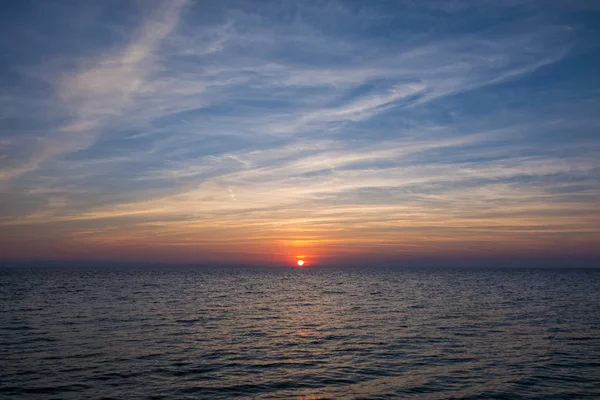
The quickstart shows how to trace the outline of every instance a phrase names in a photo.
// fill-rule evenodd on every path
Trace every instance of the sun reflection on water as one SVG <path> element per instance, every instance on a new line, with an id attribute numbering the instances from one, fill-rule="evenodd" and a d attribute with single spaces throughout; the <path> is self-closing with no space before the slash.
<path id="1" fill-rule="evenodd" d="M 301 329 L 297 329 L 296 332 L 299 336 L 303 337 L 307 337 L 313 335 L 313 333 L 311 330 Z"/>

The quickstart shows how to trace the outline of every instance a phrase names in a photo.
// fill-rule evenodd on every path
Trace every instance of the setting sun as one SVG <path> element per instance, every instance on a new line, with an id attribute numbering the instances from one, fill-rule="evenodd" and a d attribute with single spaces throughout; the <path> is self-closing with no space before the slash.
<path id="1" fill-rule="evenodd" d="M 301 259 L 297 261 L 297 265 L 300 267 L 302 267 L 304 264 L 304 260 Z"/>

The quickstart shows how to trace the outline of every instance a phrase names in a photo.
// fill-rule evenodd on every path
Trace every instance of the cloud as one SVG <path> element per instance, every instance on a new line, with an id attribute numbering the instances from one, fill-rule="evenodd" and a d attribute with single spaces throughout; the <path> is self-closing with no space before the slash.
<path id="1" fill-rule="evenodd" d="M 107 117 L 121 114 L 132 101 L 132 97 L 142 89 L 143 82 L 153 65 L 153 53 L 161 42 L 175 27 L 182 9 L 186 5 L 185 1 L 175 0 L 160 5 L 153 14 L 142 26 L 137 34 L 126 47 L 90 60 L 80 61 L 81 67 L 73 71 L 61 74 L 57 83 L 58 98 L 63 104 L 71 119 L 66 125 L 51 129 L 47 137 L 39 138 L 38 143 L 25 158 L 14 166 L 0 171 L 0 179 L 9 180 L 28 172 L 36 171 L 44 161 L 90 147 L 97 140 L 98 130 Z"/>
<path id="2" fill-rule="evenodd" d="M 177 25 L 181 12 L 187 2 L 183 0 L 176 0 L 167 2 L 159 2 L 151 17 L 146 20 L 128 46 L 113 53 L 103 55 L 97 59 L 82 62 L 83 66 L 78 70 L 61 77 L 58 88 L 59 96 L 66 103 L 68 107 L 73 109 L 76 116 L 83 119 L 94 119 L 121 113 L 133 101 L 132 97 L 144 90 L 145 81 L 155 66 L 155 53 L 162 40 L 170 34 Z"/>
<path id="3" fill-rule="evenodd" d="M 0 179 L 11 196 L 8 211 L 0 215 L 0 225 L 23 237 L 36 236 L 35 227 L 57 230 L 57 240 L 84 246 L 116 246 L 120 243 L 146 243 L 157 247 L 205 245 L 221 249 L 238 246 L 245 253 L 284 253 L 295 246 L 342 249 L 350 243 L 358 249 L 465 249 L 473 243 L 483 251 L 548 244 L 553 235 L 576 235 L 584 244 L 597 239 L 598 213 L 591 200 L 598 194 L 599 144 L 592 132 L 598 121 L 590 100 L 596 88 L 560 66 L 574 64 L 573 54 L 583 51 L 581 32 L 565 22 L 546 18 L 537 7 L 510 2 L 470 2 L 374 4 L 356 8 L 341 0 L 317 7 L 312 3 L 216 3 L 173 1 L 143 4 L 122 10 L 136 26 L 108 19 L 115 40 L 94 50 L 94 36 L 80 38 L 92 48 L 69 59 L 74 68 L 56 70 L 52 63 L 43 64 L 43 79 L 52 85 L 45 115 L 18 110 L 32 92 L 2 98 L 11 108 L 5 115 L 14 126 L 0 142 Z M 54 51 L 42 57 L 59 58 Z M 35 121 L 35 130 L 25 123 Z"/>

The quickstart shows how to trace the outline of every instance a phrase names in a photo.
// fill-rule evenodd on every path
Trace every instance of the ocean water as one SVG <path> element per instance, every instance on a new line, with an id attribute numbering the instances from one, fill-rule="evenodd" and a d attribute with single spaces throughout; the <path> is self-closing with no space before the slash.
<path id="1" fill-rule="evenodd" d="M 537 399 L 600 398 L 600 270 L 538 269 L 313 269 L 203 269 L 169 267 L 129 269 L 58 268 L 0 269 L 0 398 L 13 399 L 361 399 Z"/>

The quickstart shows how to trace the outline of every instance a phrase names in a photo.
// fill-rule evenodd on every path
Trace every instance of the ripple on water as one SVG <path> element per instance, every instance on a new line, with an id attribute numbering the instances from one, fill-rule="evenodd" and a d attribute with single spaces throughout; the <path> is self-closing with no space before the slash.
<path id="1" fill-rule="evenodd" d="M 599 305 L 600 273 L 590 270 L 396 270 L 252 269 L 226 270 L 179 268 L 133 270 L 97 269 L 0 270 L 0 360 L 0 398 L 195 398 L 328 399 L 565 398 L 600 397 L 600 310 Z"/>

